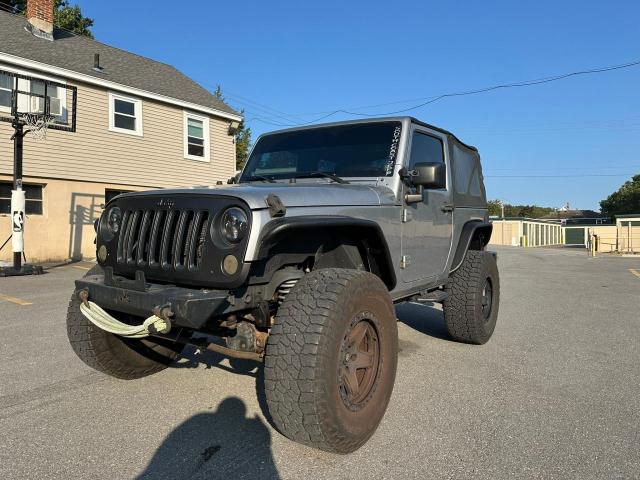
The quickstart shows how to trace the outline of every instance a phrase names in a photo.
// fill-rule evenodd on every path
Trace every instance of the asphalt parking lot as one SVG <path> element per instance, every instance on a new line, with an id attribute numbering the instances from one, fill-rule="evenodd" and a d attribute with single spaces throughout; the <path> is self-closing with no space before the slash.
<path id="1" fill-rule="evenodd" d="M 65 312 L 74 279 L 85 274 L 88 263 L 55 268 L 40 277 L 0 278 L 0 478 L 128 479 L 245 478 L 319 479 L 410 478 L 567 478 L 640 479 L 640 258 L 589 258 L 580 250 L 498 248 L 502 287 L 500 312 L 496 333 L 486 346 L 456 344 L 448 339 L 440 310 L 418 305 L 402 305 L 398 309 L 401 352 L 395 389 L 386 417 L 370 443 L 347 457 L 327 454 L 289 442 L 272 428 L 263 412 L 262 371 L 250 362 L 229 362 L 212 353 L 197 354 L 191 349 L 174 367 L 139 381 L 120 381 L 92 371 L 76 358 L 66 340 Z"/>

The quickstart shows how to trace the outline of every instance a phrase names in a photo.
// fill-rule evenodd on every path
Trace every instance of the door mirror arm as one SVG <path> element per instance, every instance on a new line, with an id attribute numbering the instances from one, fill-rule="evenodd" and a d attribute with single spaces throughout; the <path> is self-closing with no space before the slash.
<path id="1" fill-rule="evenodd" d="M 409 170 L 405 167 L 402 167 L 399 171 L 400 177 L 404 185 L 410 188 L 415 188 L 415 193 L 407 193 L 404 195 L 404 199 L 407 204 L 415 203 L 423 201 L 424 186 L 420 185 L 416 185 L 413 180 L 414 179 L 413 170 Z"/>

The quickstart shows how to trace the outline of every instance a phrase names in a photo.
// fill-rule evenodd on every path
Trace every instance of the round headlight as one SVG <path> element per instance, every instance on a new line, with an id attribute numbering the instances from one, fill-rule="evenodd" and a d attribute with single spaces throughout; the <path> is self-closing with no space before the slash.
<path id="1" fill-rule="evenodd" d="M 111 207 L 106 213 L 101 224 L 100 233 L 103 239 L 108 241 L 117 236 L 120 230 L 122 219 L 122 214 L 121 210 L 117 207 Z"/>
<path id="2" fill-rule="evenodd" d="M 248 219 L 246 214 L 241 208 L 233 207 L 226 210 L 223 214 L 219 225 L 220 233 L 223 239 L 229 243 L 236 244 L 240 242 L 245 238 L 248 231 Z"/>

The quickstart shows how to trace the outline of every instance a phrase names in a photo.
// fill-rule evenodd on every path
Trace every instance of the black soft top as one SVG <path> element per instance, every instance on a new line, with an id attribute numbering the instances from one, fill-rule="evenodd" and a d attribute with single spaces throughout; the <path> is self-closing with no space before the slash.
<path id="1" fill-rule="evenodd" d="M 409 117 L 412 123 L 432 129 L 442 133 L 448 136 L 455 141 L 461 145 L 478 153 L 478 149 L 474 146 L 469 145 L 463 142 L 451 132 L 442 128 L 429 124 L 418 119 L 414 117 Z"/>

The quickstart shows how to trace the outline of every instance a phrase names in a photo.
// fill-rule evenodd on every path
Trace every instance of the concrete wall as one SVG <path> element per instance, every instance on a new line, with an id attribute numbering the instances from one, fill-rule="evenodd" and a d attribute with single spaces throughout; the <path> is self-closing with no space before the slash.
<path id="1" fill-rule="evenodd" d="M 616 226 L 598 226 L 589 228 L 587 234 L 590 235 L 598 236 L 597 251 L 603 253 L 616 251 L 620 253 L 640 253 L 640 226 L 622 226 L 619 224 Z"/>
<path id="2" fill-rule="evenodd" d="M 68 259 L 95 258 L 95 247 L 93 243 L 95 236 L 93 221 L 100 216 L 104 202 L 105 189 L 127 190 L 138 190 L 142 188 L 123 185 L 61 180 L 33 177 L 27 177 L 24 183 L 36 183 L 44 185 L 43 192 L 43 215 L 28 215 L 25 222 L 25 253 L 29 262 L 60 261 Z M 11 232 L 11 215 L 0 215 L 0 242 L 4 242 Z M 8 261 L 12 259 L 11 242 L 0 253 L 0 260 Z M 8 176 L 0 175 L 0 180 L 11 180 Z"/>

